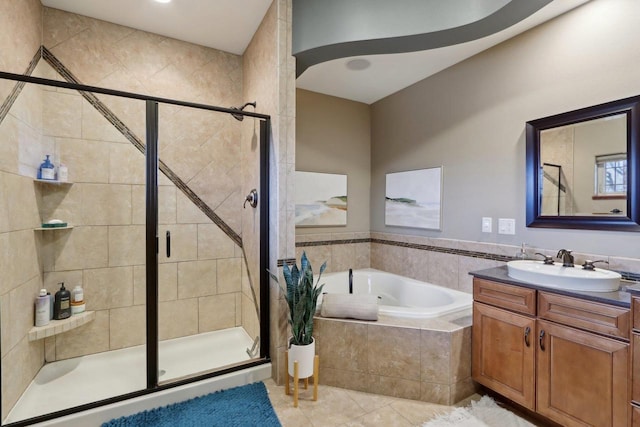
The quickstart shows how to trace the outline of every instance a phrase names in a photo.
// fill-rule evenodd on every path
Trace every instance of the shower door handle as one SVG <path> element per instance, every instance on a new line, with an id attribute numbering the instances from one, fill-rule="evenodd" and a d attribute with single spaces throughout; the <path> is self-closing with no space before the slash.
<path id="1" fill-rule="evenodd" d="M 171 238 L 170 231 L 167 230 L 166 233 L 166 257 L 169 258 L 170 258 L 171 254 Z"/>

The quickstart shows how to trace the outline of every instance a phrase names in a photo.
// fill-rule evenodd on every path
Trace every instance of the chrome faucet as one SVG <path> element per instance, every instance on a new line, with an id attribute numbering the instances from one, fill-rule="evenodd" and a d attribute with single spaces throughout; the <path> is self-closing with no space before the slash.
<path id="1" fill-rule="evenodd" d="M 349 294 L 352 294 L 353 292 L 353 271 L 350 267 L 349 272 Z"/>
<path id="2" fill-rule="evenodd" d="M 563 267 L 574 267 L 574 258 L 572 254 L 571 256 L 571 250 L 561 249 L 560 249 L 556 257 L 562 260 L 563 263 Z"/>

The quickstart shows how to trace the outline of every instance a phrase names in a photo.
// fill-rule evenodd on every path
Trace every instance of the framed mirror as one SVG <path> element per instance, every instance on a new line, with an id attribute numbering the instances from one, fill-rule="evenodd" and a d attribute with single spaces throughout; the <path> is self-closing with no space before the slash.
<path id="1" fill-rule="evenodd" d="M 611 230 L 626 231 L 640 231 L 640 96 L 636 96 L 526 122 L 526 175 L 527 195 L 526 218 L 528 227 Z"/>

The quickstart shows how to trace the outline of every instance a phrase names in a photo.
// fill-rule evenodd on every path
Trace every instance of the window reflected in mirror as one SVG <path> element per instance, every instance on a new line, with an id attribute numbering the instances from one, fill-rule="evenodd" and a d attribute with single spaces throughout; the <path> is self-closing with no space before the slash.
<path id="1" fill-rule="evenodd" d="M 540 165 L 539 172 L 541 216 L 626 216 L 627 200 L 627 115 L 624 113 L 542 130 L 540 134 Z"/>

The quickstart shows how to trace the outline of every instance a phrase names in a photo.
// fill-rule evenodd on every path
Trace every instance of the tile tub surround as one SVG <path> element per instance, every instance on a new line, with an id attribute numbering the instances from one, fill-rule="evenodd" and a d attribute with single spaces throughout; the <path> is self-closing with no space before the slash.
<path id="1" fill-rule="evenodd" d="M 475 385 L 471 379 L 471 309 L 465 312 L 433 319 L 400 319 L 383 316 L 376 322 L 370 322 L 316 317 L 314 331 L 316 339 L 317 352 L 320 357 L 320 383 L 343 388 L 383 395 L 450 405 L 474 393 Z"/>
<path id="2" fill-rule="evenodd" d="M 332 264 L 347 268 L 372 268 L 455 289 L 472 294 L 472 278 L 468 272 L 505 265 L 520 250 L 519 246 L 500 244 L 373 232 L 368 233 L 317 234 L 297 236 L 296 249 L 300 255 L 304 249 L 313 265 L 327 260 L 327 271 L 337 271 Z M 606 268 L 619 272 L 627 283 L 640 282 L 640 258 L 611 257 L 604 255 L 582 253 L 574 251 L 576 265 L 581 264 L 587 259 L 602 259 L 610 262 Z M 546 249 L 527 246 L 527 253 L 532 255 L 537 252 L 556 257 L 557 249 Z M 291 260 L 280 260 L 280 265 Z"/>

